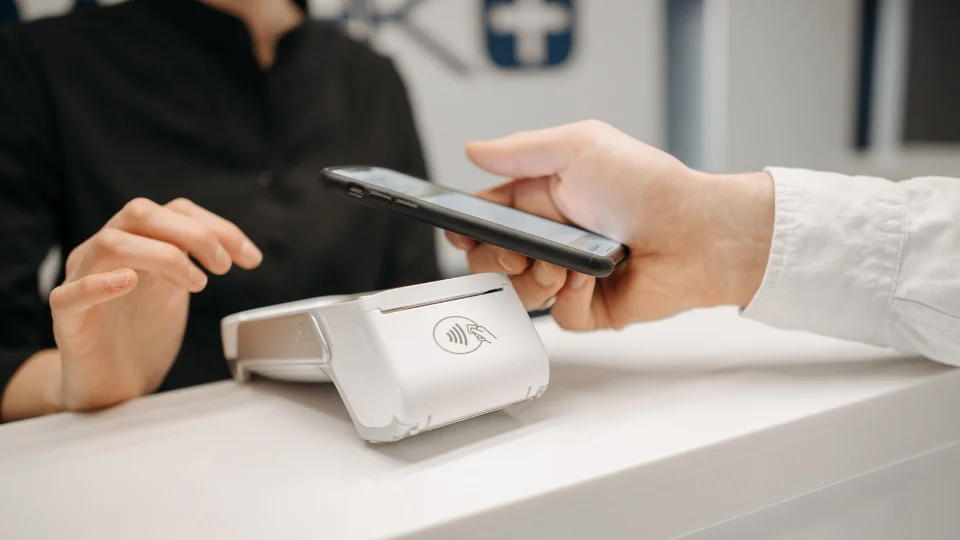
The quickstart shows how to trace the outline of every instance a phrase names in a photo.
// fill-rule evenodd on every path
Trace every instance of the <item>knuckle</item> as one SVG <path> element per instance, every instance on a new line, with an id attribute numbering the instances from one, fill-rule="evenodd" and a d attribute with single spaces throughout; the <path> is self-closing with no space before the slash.
<path id="1" fill-rule="evenodd" d="M 613 129 L 610 125 L 602 121 L 594 119 L 584 120 L 578 124 L 577 134 L 581 144 L 586 144 L 601 138 L 608 134 L 611 129 Z"/>
<path id="2" fill-rule="evenodd" d="M 49 304 L 52 310 L 55 311 L 65 308 L 65 293 L 62 285 L 51 290 L 49 297 Z"/>
<path id="3" fill-rule="evenodd" d="M 193 246 L 199 249 L 215 250 L 219 242 L 217 237 L 213 232 L 205 228 L 199 227 L 191 232 L 189 240 Z"/>
<path id="4" fill-rule="evenodd" d="M 219 240 L 216 234 L 209 230 L 204 230 L 199 233 L 199 240 L 202 245 L 211 250 L 215 250 L 219 244 Z"/>
<path id="5" fill-rule="evenodd" d="M 600 120 L 596 119 L 588 119 L 580 122 L 581 127 L 587 131 L 592 132 L 596 132 L 601 131 L 607 128 L 608 124 Z"/>
<path id="6" fill-rule="evenodd" d="M 95 283 L 89 276 L 76 282 L 76 286 L 78 294 L 82 297 L 88 297 L 96 293 L 95 287 Z"/>
<path id="7" fill-rule="evenodd" d="M 227 237 L 231 238 L 235 241 L 241 242 L 246 239 L 246 236 L 240 228 L 240 227 L 233 223 L 228 221 L 224 227 L 224 232 L 226 233 Z"/>
<path id="8" fill-rule="evenodd" d="M 82 258 L 81 249 L 82 245 L 73 249 L 68 255 L 65 262 L 65 269 L 67 276 L 73 273 L 79 264 Z"/>
<path id="9" fill-rule="evenodd" d="M 179 197 L 169 202 L 166 206 L 172 209 L 186 209 L 192 207 L 196 205 L 189 199 L 184 197 Z"/>
<path id="10" fill-rule="evenodd" d="M 185 267 L 187 263 L 186 257 L 182 251 L 174 246 L 169 244 L 167 244 L 162 250 L 159 256 L 161 263 L 172 268 L 176 268 Z"/>
<path id="11" fill-rule="evenodd" d="M 122 250 L 124 241 L 124 236 L 122 232 L 116 229 L 108 228 L 100 231 L 95 235 L 92 244 L 96 252 L 103 255 L 114 254 Z"/>
<path id="12" fill-rule="evenodd" d="M 153 212 L 157 204 L 143 197 L 138 197 L 130 201 L 125 205 L 123 210 L 125 214 L 134 220 L 139 221 L 147 219 Z"/>

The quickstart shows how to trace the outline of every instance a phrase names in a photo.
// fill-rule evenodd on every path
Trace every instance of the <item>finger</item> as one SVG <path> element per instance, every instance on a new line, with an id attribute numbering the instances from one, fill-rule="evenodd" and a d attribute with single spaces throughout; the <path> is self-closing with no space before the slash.
<path id="1" fill-rule="evenodd" d="M 559 207 L 553 193 L 553 185 L 558 182 L 558 177 L 550 177 L 530 178 L 517 181 L 512 189 L 512 197 L 511 206 L 521 211 L 540 216 L 561 223 L 570 223 Z"/>
<path id="2" fill-rule="evenodd" d="M 468 254 L 468 264 L 472 273 L 496 272 L 511 275 L 515 275 L 523 273 L 529 265 L 529 260 L 526 256 L 498 247 L 481 243 Z"/>
<path id="3" fill-rule="evenodd" d="M 541 261 L 536 261 L 530 268 L 523 273 L 511 278 L 515 290 L 528 311 L 533 311 L 545 308 L 550 300 L 555 297 L 562 288 L 567 278 L 567 269 Z"/>
<path id="4" fill-rule="evenodd" d="M 514 189 L 523 180 L 511 180 L 511 181 L 503 183 L 494 187 L 478 191 L 473 195 L 479 198 L 507 206 L 513 206 Z"/>
<path id="5" fill-rule="evenodd" d="M 172 244 L 189 253 L 214 274 L 225 274 L 230 268 L 233 260 L 221 244 L 217 234 L 208 226 L 191 217 L 173 211 L 147 199 L 139 198 L 131 201 L 113 218 L 108 222 L 107 226 Z"/>
<path id="6" fill-rule="evenodd" d="M 448 231 L 444 231 L 445 236 L 452 245 L 458 249 L 469 252 L 477 245 L 477 241 L 469 237 Z"/>
<path id="7" fill-rule="evenodd" d="M 534 131 L 521 132 L 495 140 L 474 142 L 467 145 L 467 155 L 477 166 L 495 175 L 518 178 L 550 176 L 566 169 L 571 159 L 579 150 L 579 146 L 583 144 L 583 138 L 578 136 L 578 124 L 564 126 Z"/>
<path id="8" fill-rule="evenodd" d="M 158 274 L 183 287 L 192 292 L 198 292 L 207 285 L 207 276 L 189 258 L 181 249 L 172 244 L 114 228 L 104 228 L 90 239 L 90 256 L 84 260 L 90 267 L 79 269 L 80 275 L 89 274 L 120 268 L 131 268 Z"/>
<path id="9" fill-rule="evenodd" d="M 136 272 L 128 268 L 86 276 L 76 281 L 62 284 L 51 291 L 49 298 L 51 310 L 54 315 L 70 315 L 84 312 L 95 306 L 124 295 L 133 290 L 136 286 L 138 279 Z"/>
<path id="10" fill-rule="evenodd" d="M 262 261 L 263 257 L 262 253 L 250 239 L 233 223 L 216 214 L 205 209 L 185 198 L 178 198 L 165 205 L 173 211 L 190 217 L 205 225 L 211 229 L 225 248 L 233 261 L 243 268 L 249 269 L 256 268 Z"/>
<path id="11" fill-rule="evenodd" d="M 596 316 L 594 311 L 596 302 L 601 301 L 595 297 L 596 278 L 575 272 L 570 272 L 567 283 L 557 296 L 557 300 L 552 309 L 551 314 L 560 327 L 570 330 L 583 331 L 596 329 L 598 325 Z"/>
<path id="12" fill-rule="evenodd" d="M 563 223 L 569 223 L 557 204 L 553 192 L 556 184 L 560 180 L 555 176 L 546 176 L 542 177 L 524 178 L 511 181 L 483 191 L 477 192 L 474 196 L 525 212 Z"/>
<path id="13" fill-rule="evenodd" d="M 467 145 L 467 155 L 478 167 L 496 175 L 517 178 L 544 176 L 552 175 L 565 169 L 569 163 L 570 145 L 564 140 L 564 133 L 559 127 L 542 130 L 523 132 L 494 140 L 474 142 Z"/>

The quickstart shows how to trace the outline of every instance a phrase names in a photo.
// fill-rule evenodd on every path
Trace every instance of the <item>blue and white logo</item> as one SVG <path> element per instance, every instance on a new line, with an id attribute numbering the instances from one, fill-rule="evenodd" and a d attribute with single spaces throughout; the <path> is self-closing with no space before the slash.
<path id="1" fill-rule="evenodd" d="M 572 53 L 574 38 L 574 0 L 484 0 L 484 21 L 487 50 L 492 61 L 502 68 L 556 67 L 565 63 Z"/>

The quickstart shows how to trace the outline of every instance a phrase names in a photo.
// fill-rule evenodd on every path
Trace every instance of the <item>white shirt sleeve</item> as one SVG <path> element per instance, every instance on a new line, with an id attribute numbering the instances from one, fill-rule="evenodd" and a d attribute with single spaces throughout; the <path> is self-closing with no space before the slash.
<path id="1" fill-rule="evenodd" d="M 803 330 L 834 337 L 880 345 L 960 366 L 960 179 L 926 176 L 896 183 L 879 178 L 781 168 L 768 168 L 775 185 L 775 224 L 770 257 L 761 286 L 743 315 L 776 326 Z"/>

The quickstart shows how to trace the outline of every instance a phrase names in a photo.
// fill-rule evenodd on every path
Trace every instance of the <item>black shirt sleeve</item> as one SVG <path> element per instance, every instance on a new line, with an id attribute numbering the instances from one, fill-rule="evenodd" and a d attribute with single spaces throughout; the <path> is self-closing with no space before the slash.
<path id="1" fill-rule="evenodd" d="M 38 268 L 57 238 L 58 160 L 56 146 L 55 115 L 44 78 L 26 45 L 18 27 L 0 28 L 0 399 L 11 377 L 27 358 L 37 351 L 55 346 L 49 307 L 38 291 Z"/>
<path id="2" fill-rule="evenodd" d="M 413 220 L 397 217 L 391 241 L 392 250 L 391 257 L 392 264 L 386 265 L 385 287 L 394 287 L 439 280 L 440 274 L 437 260 L 436 243 L 434 228 Z M 397 139 L 402 146 L 397 171 L 428 180 L 429 176 L 408 93 L 399 74 L 391 61 L 386 85 L 390 116 L 395 129 Z"/>

